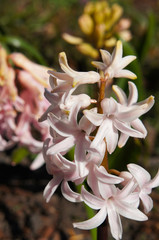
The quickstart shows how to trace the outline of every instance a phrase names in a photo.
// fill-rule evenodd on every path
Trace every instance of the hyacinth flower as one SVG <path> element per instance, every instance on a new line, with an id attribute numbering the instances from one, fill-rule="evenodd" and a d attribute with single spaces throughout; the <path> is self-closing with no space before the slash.
<path id="1" fill-rule="evenodd" d="M 122 38 L 124 41 L 128 41 L 132 38 L 129 28 L 131 24 L 130 20 L 126 18 L 122 18 L 123 11 L 122 7 L 118 4 L 114 4 L 110 5 L 107 1 L 102 1 L 98 2 L 89 2 L 84 6 L 83 14 L 79 17 L 78 22 L 81 32 L 82 30 L 83 38 L 74 36 L 69 33 L 63 33 L 63 39 L 67 42 L 76 46 L 77 50 L 83 54 L 89 56 L 94 59 L 99 59 L 99 49 L 103 48 L 104 49 L 109 49 L 115 46 L 118 38 Z"/>
<path id="2" fill-rule="evenodd" d="M 124 77 L 122 78 L 136 79 L 136 75 L 130 71 L 125 69 L 122 68 L 124 68 L 130 63 L 136 59 L 136 56 L 129 55 L 129 56 L 122 57 L 123 53 L 123 49 L 122 42 L 119 40 L 118 40 L 113 52 L 112 55 L 107 51 L 105 50 L 100 50 L 102 59 L 103 62 L 93 61 L 92 64 L 98 69 L 102 71 L 103 71 L 105 77 L 106 75 L 108 79 L 117 78 Z"/>
<path id="3" fill-rule="evenodd" d="M 97 146 L 105 137 L 107 145 L 107 149 L 110 154 L 114 151 L 118 143 L 119 133 L 118 134 L 119 130 L 123 135 L 129 136 L 137 138 L 144 138 L 146 135 L 145 127 L 143 132 L 143 125 L 138 119 L 141 115 L 147 112 L 153 106 L 154 102 L 154 99 L 151 95 L 149 98 L 144 101 L 128 106 L 123 105 L 118 103 L 112 98 L 106 98 L 101 101 L 101 105 L 103 112 L 103 114 L 95 113 L 89 110 L 84 110 L 84 114 L 92 124 L 99 127 L 98 131 L 92 143 L 92 147 Z M 125 143 L 125 138 L 124 140 L 122 135 L 119 142 L 120 146 L 124 145 Z M 132 121 L 133 123 L 134 121 L 133 129 L 131 126 Z"/>
<path id="4" fill-rule="evenodd" d="M 59 54 L 59 62 L 61 69 L 65 72 L 63 73 L 62 73 L 54 71 L 49 71 L 48 73 L 52 76 L 59 80 L 63 81 L 65 82 L 56 87 L 54 91 L 65 91 L 65 92 L 73 88 L 73 89 L 82 84 L 87 84 L 91 83 L 92 84 L 100 81 L 100 76 L 97 72 L 93 71 L 87 72 L 78 72 L 72 69 L 68 64 L 66 54 L 63 52 Z"/>
<path id="5" fill-rule="evenodd" d="M 47 72 L 49 68 L 42 66 L 31 61 L 22 54 L 20 53 L 12 53 L 9 56 L 4 48 L 0 47 L 0 98 L 1 96 L 0 105 L 0 117 L 1 121 L 0 128 L 0 137 L 1 141 L 0 148 L 1 151 L 11 148 L 16 145 L 26 147 L 30 152 L 38 154 L 36 161 L 40 162 L 37 166 L 38 168 L 44 162 L 42 154 L 43 141 L 48 137 L 48 126 L 44 123 L 39 123 L 38 120 L 39 118 L 48 107 L 49 104 L 47 100 L 44 96 L 44 87 L 49 87 L 49 78 Z"/>
<path id="6" fill-rule="evenodd" d="M 97 227 L 102 224 L 107 216 L 108 216 L 108 220 L 110 227 L 112 236 L 116 239 L 121 239 L 122 237 L 122 226 L 121 222 L 120 215 L 125 217 L 131 219 L 139 221 L 143 221 L 147 220 L 147 216 L 144 214 L 137 208 L 138 197 L 137 193 L 134 197 L 134 193 L 133 195 L 132 190 L 134 188 L 133 184 L 130 182 L 126 187 L 121 190 L 116 188 L 114 185 L 102 184 L 100 182 L 99 192 L 100 190 L 100 197 L 98 196 L 93 195 L 87 191 L 86 191 L 84 187 L 82 189 L 81 194 L 84 201 L 87 205 L 94 209 L 99 211 L 93 218 L 88 220 L 84 222 L 74 223 L 74 227 L 76 227 L 80 229 L 91 229 Z"/>
<path id="7" fill-rule="evenodd" d="M 142 138 L 146 137 L 147 131 L 143 123 L 139 118 L 150 110 L 154 104 L 154 97 L 151 96 L 142 101 L 138 102 L 138 92 L 134 83 L 128 81 L 129 91 L 129 96 L 119 87 L 113 84 L 112 89 L 116 95 L 117 99 L 107 96 L 106 87 L 107 82 L 112 78 L 125 77 L 131 79 L 135 79 L 136 75 L 128 70 L 124 69 L 131 61 L 135 60 L 135 56 L 128 56 L 122 57 L 122 42 L 118 41 L 112 55 L 105 50 L 101 50 L 102 62 L 94 62 L 93 64 L 100 70 L 100 74 L 93 72 L 79 72 L 72 69 L 68 64 L 66 56 L 64 53 L 59 54 L 59 63 L 63 72 L 47 71 L 50 75 L 49 80 L 51 91 L 45 89 L 45 96 L 50 104 L 40 119 L 48 124 L 50 136 L 44 143 L 43 150 L 43 155 L 48 173 L 53 177 L 44 190 L 44 196 L 47 202 L 61 184 L 61 193 L 66 199 L 72 202 L 83 202 L 93 209 L 98 210 L 97 214 L 92 218 L 86 221 L 73 223 L 73 226 L 80 229 L 91 229 L 97 227 L 103 240 L 107 238 L 102 231 L 101 224 L 106 230 L 107 226 L 105 219 L 107 219 L 110 227 L 111 233 L 114 239 L 118 240 L 122 238 L 122 224 L 120 216 L 139 221 L 144 221 L 148 219 L 145 213 L 149 212 L 153 206 L 152 199 L 148 196 L 151 192 L 152 188 L 159 186 L 159 181 L 158 174 L 151 180 L 149 173 L 138 165 L 130 164 L 127 167 L 129 171 L 121 172 L 117 169 L 109 169 L 109 154 L 113 153 L 117 146 L 124 147 L 129 137 Z M 92 99 L 86 94 L 82 92 L 77 94 L 75 90 L 82 84 L 93 84 L 98 82 L 99 88 L 98 99 Z M 82 185 L 81 191 L 77 192 L 73 191 L 70 187 L 69 182 Z M 140 209 L 140 202 L 143 202 L 144 208 L 144 214 Z M 70 151 L 73 156 L 71 160 L 68 157 Z"/>
<path id="8" fill-rule="evenodd" d="M 142 167 L 136 164 L 128 164 L 127 167 L 129 171 L 130 172 L 123 171 L 125 172 L 121 172 L 120 176 L 124 178 L 125 178 L 126 181 L 133 180 L 136 185 L 135 191 L 138 192 L 140 198 L 144 207 L 144 212 L 146 213 L 150 212 L 153 206 L 153 202 L 151 197 L 149 196 L 153 190 L 151 189 L 159 186 L 159 169 L 155 177 L 152 180 L 150 174 Z"/>

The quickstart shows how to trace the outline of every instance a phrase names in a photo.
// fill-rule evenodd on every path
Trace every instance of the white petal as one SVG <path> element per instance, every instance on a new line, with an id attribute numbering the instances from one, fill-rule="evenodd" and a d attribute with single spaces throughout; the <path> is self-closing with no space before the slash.
<path id="1" fill-rule="evenodd" d="M 147 184 L 148 187 L 153 188 L 158 187 L 159 185 L 159 169 L 156 175 L 149 183 L 150 184 Z"/>
<path id="2" fill-rule="evenodd" d="M 119 64 L 120 69 L 122 69 L 126 67 L 128 64 L 129 66 L 129 62 L 130 63 L 136 59 L 136 56 L 130 55 L 128 56 L 126 56 L 122 58 Z"/>
<path id="3" fill-rule="evenodd" d="M 115 72 L 114 77 L 119 78 L 128 78 L 133 80 L 137 78 L 137 76 L 132 72 L 128 70 L 124 69 L 120 70 L 119 71 Z"/>
<path id="4" fill-rule="evenodd" d="M 46 200 L 46 202 L 50 202 L 49 201 L 51 197 L 54 193 L 62 180 L 62 177 L 61 176 L 57 176 L 53 178 L 47 185 L 44 190 L 43 195 Z"/>
<path id="5" fill-rule="evenodd" d="M 135 120 L 131 122 L 131 126 L 138 131 L 142 133 L 145 138 L 147 134 L 147 131 L 144 125 L 140 119 L 138 118 L 136 119 Z"/>
<path id="6" fill-rule="evenodd" d="M 131 105 L 137 102 L 138 97 L 138 93 L 136 85 L 132 82 L 129 81 L 128 83 L 129 87 L 129 94 L 128 101 L 128 105 Z"/>
<path id="7" fill-rule="evenodd" d="M 74 146 L 75 142 L 74 138 L 73 137 L 69 137 L 60 142 L 49 147 L 47 151 L 47 154 L 50 155 L 59 153 L 64 152 L 69 150 Z"/>
<path id="8" fill-rule="evenodd" d="M 127 203 L 123 201 L 123 203 L 117 200 L 116 203 L 116 208 L 120 215 L 121 215 L 127 218 L 139 221 L 144 221 L 148 219 L 147 216 L 138 209 L 137 209 L 130 204 L 127 204 Z"/>
<path id="9" fill-rule="evenodd" d="M 94 112 L 90 110 L 84 110 L 83 112 L 87 119 L 91 122 L 96 126 L 102 125 L 101 124 L 103 120 L 104 114 L 99 114 Z"/>
<path id="10" fill-rule="evenodd" d="M 122 226 L 120 217 L 114 205 L 110 199 L 107 204 L 108 218 L 109 223 L 112 236 L 117 240 L 121 239 L 122 237 Z"/>
<path id="11" fill-rule="evenodd" d="M 84 116 L 80 119 L 79 124 L 79 128 L 83 130 L 88 134 L 86 135 L 91 135 L 89 134 L 95 130 L 95 129 L 94 125 L 87 119 L 85 115 L 82 115 Z"/>
<path id="12" fill-rule="evenodd" d="M 106 209 L 104 206 L 94 217 L 88 220 L 82 222 L 74 223 L 73 222 L 73 227 L 85 230 L 87 230 L 95 228 L 101 225 L 104 221 L 107 215 Z"/>
<path id="13" fill-rule="evenodd" d="M 127 167 L 130 172 L 138 183 L 141 189 L 147 182 L 149 182 L 151 178 L 151 177 L 149 173 L 143 168 L 140 166 L 136 164 L 128 164 Z"/>
<path id="14" fill-rule="evenodd" d="M 63 52 L 62 51 L 59 55 L 59 62 L 62 70 L 70 76 L 73 77 L 77 74 L 77 72 L 70 68 L 68 64 L 66 54 Z"/>
<path id="15" fill-rule="evenodd" d="M 121 132 L 120 135 L 118 142 L 118 147 L 121 148 L 124 146 L 129 138 L 129 135 L 126 134 Z"/>
<path id="16" fill-rule="evenodd" d="M 113 49 L 112 58 L 113 62 L 112 60 L 113 68 L 116 64 L 118 67 L 118 63 L 121 61 L 123 53 L 123 48 L 122 43 L 119 39 L 116 44 L 116 46 L 114 50 Z"/>
<path id="17" fill-rule="evenodd" d="M 114 98 L 110 97 L 112 98 L 104 98 L 101 102 L 101 106 L 103 110 L 103 113 L 108 115 L 109 116 L 111 114 L 115 114 L 117 110 L 117 103 Z"/>
<path id="18" fill-rule="evenodd" d="M 63 195 L 68 201 L 73 202 L 81 202 L 82 200 L 82 199 L 80 194 L 73 191 L 72 190 L 69 185 L 67 181 L 63 181 L 61 185 L 61 190 Z"/>
<path id="19" fill-rule="evenodd" d="M 105 70 L 106 66 L 104 63 L 97 61 L 92 61 L 92 65 L 98 69 L 102 70 L 103 72 Z"/>
<path id="20" fill-rule="evenodd" d="M 105 201 L 98 197 L 92 194 L 85 189 L 83 185 L 82 187 L 81 194 L 84 201 L 90 208 L 97 210 L 103 207 L 104 205 L 105 207 Z"/>
<path id="21" fill-rule="evenodd" d="M 137 103 L 126 108 L 127 107 L 121 106 L 120 107 L 120 111 L 117 116 L 118 119 L 124 121 L 130 122 L 134 120 L 144 114 L 151 109 L 151 108 L 154 104 L 154 98 L 155 97 L 151 96 L 150 97 L 146 99 L 143 101 Z"/>
<path id="22" fill-rule="evenodd" d="M 112 184 L 117 184 L 123 181 L 125 179 L 123 179 L 119 177 L 108 173 L 104 167 L 102 166 L 99 167 L 95 166 L 93 167 L 95 168 L 94 173 L 95 175 L 98 179 L 99 180 L 105 183 Z"/>
<path id="23" fill-rule="evenodd" d="M 48 117 L 47 118 L 50 125 L 58 134 L 62 136 L 67 137 L 70 135 L 72 135 L 73 130 L 74 130 L 69 122 L 65 122 L 57 118 L 54 114 L 50 113 L 48 113 Z"/>
<path id="24" fill-rule="evenodd" d="M 73 78 L 68 75 L 69 74 L 54 71 L 48 71 L 48 72 L 50 75 L 51 76 L 63 81 L 68 81 L 66 82 L 72 84 L 73 80 Z M 55 88 L 54 86 L 53 90 Z"/>
<path id="25" fill-rule="evenodd" d="M 153 207 L 153 202 L 150 196 L 149 196 L 142 191 L 141 190 L 140 197 L 141 199 L 144 207 L 144 211 L 146 214 L 150 212 Z"/>
<path id="26" fill-rule="evenodd" d="M 99 197 L 100 197 L 99 189 L 98 185 L 98 181 L 95 175 L 94 174 L 94 168 L 95 164 L 91 163 L 89 164 L 87 165 L 89 165 L 88 170 L 87 182 L 89 186 L 92 190 L 95 195 Z"/>
<path id="27" fill-rule="evenodd" d="M 37 156 L 32 163 L 30 167 L 31 170 L 35 170 L 39 168 L 43 165 L 44 165 L 45 161 L 44 160 L 43 154 L 41 153 L 37 155 Z"/>
<path id="28" fill-rule="evenodd" d="M 112 88 L 118 98 L 119 103 L 123 105 L 127 105 L 127 97 L 125 93 L 119 86 L 115 85 L 113 85 Z"/>
<path id="29" fill-rule="evenodd" d="M 108 51 L 100 49 L 101 56 L 104 64 L 105 64 L 105 67 L 109 66 L 109 64 L 110 64 L 112 59 L 111 55 Z"/>
<path id="30" fill-rule="evenodd" d="M 114 122 L 114 126 L 120 131 L 126 134 L 127 135 L 132 136 L 130 137 L 144 138 L 144 135 L 136 130 L 128 126 L 129 125 L 123 122 L 119 121 L 116 119 Z"/>
<path id="31" fill-rule="evenodd" d="M 102 123 L 98 129 L 97 133 L 91 145 L 92 148 L 94 148 L 103 141 L 103 140 L 107 134 L 107 130 L 108 132 L 110 129 L 110 133 L 112 129 L 112 121 L 109 119 L 105 119 Z"/>
<path id="32" fill-rule="evenodd" d="M 116 192 L 117 190 L 115 185 L 111 184 L 107 184 L 101 181 L 99 181 L 98 184 L 100 193 L 103 199 L 107 200 L 113 196 Z"/>

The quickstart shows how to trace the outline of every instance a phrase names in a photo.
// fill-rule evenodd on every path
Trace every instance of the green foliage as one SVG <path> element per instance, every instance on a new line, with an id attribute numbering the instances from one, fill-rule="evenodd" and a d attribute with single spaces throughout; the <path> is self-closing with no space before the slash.
<path id="1" fill-rule="evenodd" d="M 22 38 L 13 36 L 4 36 L 0 35 L 0 43 L 3 43 L 1 44 L 5 46 L 7 45 L 11 46 L 18 51 L 24 52 L 29 56 L 32 58 L 33 58 L 39 62 L 40 64 L 45 65 L 46 65 L 46 62 L 40 53 L 35 47 L 24 40 Z"/>
<path id="2" fill-rule="evenodd" d="M 29 156 L 29 152 L 28 149 L 24 148 L 26 147 L 20 147 L 22 148 L 17 148 L 13 150 L 11 157 L 12 161 L 12 163 L 17 164 L 21 162 L 25 158 L 28 156 Z"/>
<path id="3" fill-rule="evenodd" d="M 154 34 L 156 29 L 155 24 L 156 24 L 155 21 L 155 16 L 153 12 L 150 12 L 148 16 L 147 22 L 147 27 L 146 31 L 141 40 L 140 48 L 139 52 L 139 56 L 140 62 L 143 62 L 147 55 L 149 50 L 152 45 L 154 37 Z"/>

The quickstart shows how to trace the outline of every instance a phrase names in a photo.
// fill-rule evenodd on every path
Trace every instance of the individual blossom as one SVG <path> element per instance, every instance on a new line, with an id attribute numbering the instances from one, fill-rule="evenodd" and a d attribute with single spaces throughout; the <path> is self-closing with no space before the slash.
<path id="1" fill-rule="evenodd" d="M 50 155 L 46 154 L 49 146 L 49 139 L 48 139 L 44 142 L 43 153 L 44 159 L 46 163 L 46 167 L 49 174 L 54 176 L 53 177 L 49 182 L 45 188 L 43 193 L 46 200 L 48 202 L 60 184 L 62 183 L 61 188 L 64 197 L 70 201 L 73 202 L 77 202 L 82 201 L 80 194 L 76 193 L 72 191 L 68 184 L 68 181 L 73 181 L 77 180 L 81 182 L 83 182 L 83 178 L 80 177 L 77 170 L 77 166 L 75 162 L 70 161 L 63 157 L 61 153 L 54 154 Z"/>
<path id="2" fill-rule="evenodd" d="M 129 96 L 127 97 L 125 93 L 121 88 L 116 85 L 113 85 L 112 88 L 116 95 L 118 99 L 118 101 L 121 105 L 126 106 L 130 106 L 136 104 L 138 99 L 138 92 L 135 84 L 134 83 L 129 81 L 128 83 L 129 91 Z M 133 122 L 127 123 L 127 124 L 143 134 L 143 137 L 146 137 L 147 133 L 147 131 L 144 125 L 140 119 L 138 118 L 132 121 Z M 126 134 L 121 132 L 120 135 L 119 142 L 118 140 L 118 145 L 119 147 L 123 147 L 126 143 L 129 137 L 130 136 Z"/>
<path id="3" fill-rule="evenodd" d="M 84 84 L 94 83 L 99 82 L 100 78 L 100 75 L 96 72 L 92 71 L 86 72 L 78 72 L 74 70 L 69 66 L 67 61 L 66 54 L 63 52 L 62 51 L 59 55 L 59 63 L 61 68 L 64 72 L 64 73 L 53 71 L 48 71 L 48 73 L 58 80 L 64 81 L 64 83 L 61 83 L 58 88 L 58 86 L 57 86 L 54 91 L 56 92 L 59 91 L 67 91 L 67 89 L 69 90 L 73 88 L 75 88 L 79 85 Z"/>
<path id="4" fill-rule="evenodd" d="M 152 188 L 155 188 L 159 186 L 159 169 L 155 177 L 152 180 L 150 174 L 142 167 L 136 164 L 131 164 L 133 163 L 129 164 L 128 163 L 127 167 L 132 176 L 137 184 L 137 186 L 136 190 L 139 194 L 139 196 L 143 204 L 144 208 L 144 212 L 146 213 L 150 212 L 153 206 L 153 202 L 151 197 L 148 195 L 152 192 Z M 122 173 L 121 175 L 124 177 L 124 176 Z"/>
<path id="5" fill-rule="evenodd" d="M 62 120 L 58 118 L 54 115 L 50 113 L 48 115 L 48 121 L 50 125 L 51 128 L 61 136 L 65 138 L 64 139 L 56 144 L 54 144 L 48 148 L 47 154 L 56 154 L 62 151 L 69 151 L 75 144 L 75 153 L 74 158 L 76 162 L 81 166 L 79 166 L 79 170 L 82 174 L 83 170 L 82 170 L 84 166 L 83 163 L 86 157 L 86 151 L 88 151 L 91 143 L 91 141 L 89 138 L 89 131 L 92 131 L 93 127 L 94 126 L 90 127 L 87 128 L 87 132 L 85 132 L 85 127 L 87 127 L 83 125 L 83 121 L 80 121 L 78 125 L 77 120 L 77 115 L 80 108 L 80 102 L 74 106 L 74 108 L 69 116 L 69 117 L 66 121 L 66 119 Z M 83 130 L 83 128 L 80 128 L 82 127 L 84 126 Z M 91 123 L 88 124 L 92 125 Z"/>
<path id="6" fill-rule="evenodd" d="M 116 44 L 116 46 L 112 54 L 112 56 L 108 51 L 100 49 L 102 60 L 104 62 L 93 61 L 92 64 L 100 70 L 104 72 L 104 77 L 105 75 L 106 79 L 120 78 L 120 77 L 124 78 L 135 79 L 137 78 L 135 74 L 130 71 L 126 69 L 124 69 L 127 65 L 136 59 L 136 56 L 129 55 L 129 56 L 122 57 L 123 53 L 123 48 L 122 43 L 119 39 Z"/>
<path id="7" fill-rule="evenodd" d="M 118 103 L 114 98 L 106 98 L 101 101 L 101 106 L 103 113 L 104 114 L 95 113 L 89 110 L 85 110 L 83 111 L 84 115 L 88 118 L 88 120 L 96 126 L 99 126 L 97 133 L 91 145 L 93 147 L 97 146 L 104 138 L 106 139 L 107 149 L 110 154 L 114 151 L 118 143 L 119 131 L 127 136 L 128 136 L 140 138 L 144 138 L 146 134 L 143 130 L 143 126 L 139 120 L 138 119 L 138 118 L 149 110 L 150 110 L 154 103 L 154 98 L 155 97 L 151 96 L 150 97 L 143 101 L 136 103 L 128 105 Z M 120 139 L 120 146 L 124 145 L 125 143 L 125 139 L 123 138 L 124 139 Z M 131 127 L 131 123 L 134 122 L 135 120 L 134 128 Z M 135 90 L 132 94 L 137 94 Z"/>
<path id="8" fill-rule="evenodd" d="M 127 218 L 139 221 L 143 221 L 147 220 L 147 216 L 141 212 L 138 208 L 138 194 L 133 192 L 134 186 L 134 182 L 129 180 L 129 183 L 121 190 L 114 185 L 113 184 L 99 183 L 98 187 L 99 189 L 100 196 L 94 195 L 90 193 L 83 187 L 81 193 L 83 200 L 88 206 L 95 210 L 99 210 L 97 214 L 92 218 L 88 220 L 81 222 L 73 223 L 73 226 L 77 228 L 86 230 L 95 228 L 99 226 L 103 223 L 108 215 L 108 220 L 112 236 L 117 240 L 122 239 L 122 225 L 120 215 Z"/>
<path id="9" fill-rule="evenodd" d="M 49 112 L 50 112 L 57 116 L 58 117 L 64 118 L 68 118 L 69 114 L 71 114 L 71 112 L 76 104 L 80 102 L 81 107 L 82 109 L 87 107 L 92 103 L 96 103 L 96 101 L 95 99 L 91 99 L 87 94 L 71 95 L 66 96 L 65 93 L 55 93 L 49 92 L 46 88 L 44 94 L 46 98 L 49 102 L 50 104 L 48 108 L 40 118 L 39 121 L 43 121 L 47 119 L 47 116 Z"/>

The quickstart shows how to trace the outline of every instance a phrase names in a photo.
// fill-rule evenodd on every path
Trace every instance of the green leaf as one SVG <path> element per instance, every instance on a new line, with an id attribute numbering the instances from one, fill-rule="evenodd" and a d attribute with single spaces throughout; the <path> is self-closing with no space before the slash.
<path id="1" fill-rule="evenodd" d="M 18 164 L 19 163 L 26 157 L 29 155 L 29 152 L 26 148 L 23 147 L 15 149 L 12 153 L 11 160 L 12 158 L 12 163 Z"/>
<path id="2" fill-rule="evenodd" d="M 140 52 L 139 57 L 141 62 L 143 62 L 153 41 L 155 30 L 155 17 L 153 12 L 150 12 L 148 18 L 148 23 L 147 30 L 144 36 L 143 35 L 143 40 L 141 45 L 140 46 Z"/>
<path id="3" fill-rule="evenodd" d="M 0 35 L 0 42 L 2 42 L 2 44 L 7 44 L 12 46 L 18 49 L 21 49 L 26 51 L 29 55 L 33 57 L 37 60 L 38 60 L 39 63 L 43 65 L 47 65 L 45 61 L 37 49 L 30 44 L 24 40 L 18 37 L 14 36 L 6 36 Z"/>

